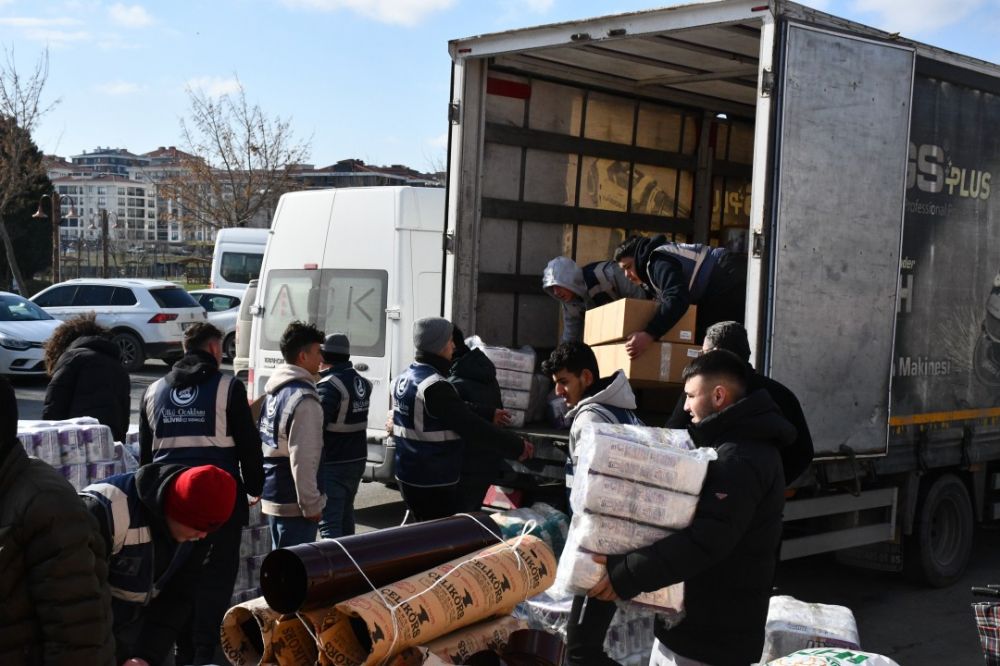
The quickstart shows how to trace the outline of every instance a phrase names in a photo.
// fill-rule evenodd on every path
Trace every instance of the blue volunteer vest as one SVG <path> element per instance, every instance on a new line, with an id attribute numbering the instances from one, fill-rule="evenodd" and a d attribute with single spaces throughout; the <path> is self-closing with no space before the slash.
<path id="1" fill-rule="evenodd" d="M 581 268 L 584 282 L 590 297 L 598 307 L 617 300 L 621 297 L 612 281 L 608 279 L 606 271 L 607 265 L 613 263 L 606 261 L 589 263 Z"/>
<path id="2" fill-rule="evenodd" d="M 395 442 L 395 471 L 397 480 L 414 486 L 429 487 L 453 485 L 459 481 L 463 455 L 463 446 L 460 436 L 427 412 L 424 401 L 424 391 L 434 383 L 447 381 L 431 365 L 414 363 L 394 381 L 393 437 Z"/>
<path id="3" fill-rule="evenodd" d="M 233 378 L 219 373 L 203 383 L 180 389 L 171 387 L 162 377 L 146 391 L 144 409 L 153 434 L 153 460 L 190 466 L 211 464 L 227 471 L 238 479 L 238 460 L 233 437 L 227 433 L 227 409 Z"/>
<path id="4" fill-rule="evenodd" d="M 283 385 L 276 393 L 267 395 L 261 411 L 258 429 L 262 443 L 265 448 L 264 461 L 265 476 L 262 499 L 278 504 L 297 504 L 297 494 L 288 456 L 280 452 L 279 443 L 287 438 L 294 412 L 301 400 L 316 396 L 316 391 L 313 385 L 304 381 L 295 380 Z M 269 453 L 268 448 L 277 453 Z"/>
<path id="5" fill-rule="evenodd" d="M 317 391 L 324 408 L 325 421 L 324 426 L 324 447 L 323 458 L 324 462 L 344 463 L 367 459 L 367 438 L 366 434 L 370 399 L 372 384 L 355 370 L 349 362 L 336 365 L 321 373 L 322 378 L 317 384 Z M 331 414 L 328 406 L 339 403 L 336 413 Z"/>
<path id="6" fill-rule="evenodd" d="M 81 493 L 95 499 L 104 507 L 112 542 L 108 579 L 112 597 L 126 602 L 146 605 L 157 596 L 164 586 L 185 562 L 193 545 L 187 542 L 176 545 L 170 563 L 159 578 L 154 580 L 156 571 L 155 552 L 148 515 L 138 495 L 134 472 L 112 476 L 84 488 Z"/>
<path id="7" fill-rule="evenodd" d="M 687 282 L 691 302 L 697 305 L 704 294 L 714 267 L 726 252 L 725 248 L 714 248 L 704 245 L 667 242 L 654 249 L 650 257 L 650 262 L 655 254 L 670 256 L 681 263 L 684 277 Z M 649 262 L 647 262 L 647 276 L 649 273 Z"/>

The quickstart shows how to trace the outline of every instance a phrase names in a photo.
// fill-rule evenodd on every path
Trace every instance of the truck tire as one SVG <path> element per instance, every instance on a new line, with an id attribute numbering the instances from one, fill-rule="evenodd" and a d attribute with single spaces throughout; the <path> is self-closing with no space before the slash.
<path id="1" fill-rule="evenodd" d="M 969 493 L 964 483 L 955 474 L 943 474 L 921 490 L 914 521 L 913 534 L 906 538 L 906 547 L 904 553 L 904 568 L 911 578 L 935 587 L 945 587 L 957 581 L 964 572 L 971 554 L 974 528 L 974 517 Z"/>
<path id="2" fill-rule="evenodd" d="M 145 355 L 141 340 L 135 335 L 126 331 L 118 331 L 113 334 L 112 341 L 119 349 L 122 364 L 128 372 L 136 372 L 140 370 L 144 367 Z"/>

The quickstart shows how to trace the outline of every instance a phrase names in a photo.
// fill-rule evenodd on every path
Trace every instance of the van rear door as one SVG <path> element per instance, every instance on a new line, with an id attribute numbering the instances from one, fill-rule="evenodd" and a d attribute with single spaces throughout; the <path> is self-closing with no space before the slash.
<path id="1" fill-rule="evenodd" d="M 883 454 L 887 450 L 890 383 L 901 244 L 914 61 L 913 48 L 784 21 L 781 28 L 774 154 L 775 165 L 769 248 L 769 285 L 763 290 L 767 297 L 762 369 L 797 393 L 807 415 L 818 458 L 853 454 Z"/>

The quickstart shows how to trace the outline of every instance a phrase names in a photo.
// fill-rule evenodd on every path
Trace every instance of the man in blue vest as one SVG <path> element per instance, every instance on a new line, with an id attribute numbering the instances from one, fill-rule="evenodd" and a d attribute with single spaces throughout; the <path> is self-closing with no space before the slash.
<path id="1" fill-rule="evenodd" d="M 208 544 L 200 541 L 230 520 L 236 502 L 237 484 L 230 473 L 209 465 L 191 468 L 173 464 L 152 463 L 141 467 L 135 472 L 113 476 L 88 486 L 79 495 L 97 522 L 109 556 L 108 577 L 111 593 L 117 663 L 132 666 L 157 666 L 167 658 L 193 608 L 201 566 Z"/>
<path id="2" fill-rule="evenodd" d="M 583 341 L 585 311 L 624 298 L 645 299 L 649 296 L 642 286 L 632 283 L 614 261 L 594 262 L 581 267 L 569 257 L 561 256 L 553 259 L 548 263 L 543 273 L 543 289 L 551 296 L 562 303 L 562 315 L 563 321 L 562 342 Z"/>
<path id="3" fill-rule="evenodd" d="M 324 415 L 323 451 L 320 472 L 321 489 L 326 495 L 327 500 L 319 526 L 320 537 L 333 538 L 355 534 L 355 527 L 353 503 L 366 467 L 367 455 L 367 421 L 372 384 L 355 370 L 350 360 L 350 343 L 346 335 L 338 332 L 327 336 L 321 348 L 323 363 L 317 388 Z"/>
<path id="4" fill-rule="evenodd" d="M 266 393 L 258 425 L 260 437 L 263 445 L 265 478 L 261 510 L 268 518 L 274 548 L 281 548 L 315 541 L 326 500 L 318 485 L 318 473 L 323 450 L 323 412 L 314 378 L 318 374 L 322 360 L 321 346 L 325 336 L 313 325 L 296 321 L 289 324 L 282 336 L 279 346 L 285 362 L 279 365 L 265 384 Z"/>
<path id="5" fill-rule="evenodd" d="M 190 631 L 182 635 L 178 648 L 181 663 L 201 665 L 221 661 L 219 633 L 224 614 L 229 607 L 239 567 L 242 529 L 248 522 L 249 512 L 246 496 L 260 497 L 263 485 L 263 466 L 260 442 L 242 382 L 220 372 L 223 349 L 223 333 L 208 322 L 199 322 L 186 329 L 184 337 L 184 356 L 176 362 L 168 374 L 151 385 L 144 394 L 140 416 L 140 463 L 166 462 L 192 466 L 211 464 L 228 472 L 237 484 L 237 504 L 229 521 L 208 538 L 208 555 L 202 572 Z"/>
<path id="6" fill-rule="evenodd" d="M 700 341 L 709 325 L 728 320 L 743 322 L 746 290 L 746 269 L 745 256 L 704 245 L 669 242 L 663 234 L 654 237 L 632 236 L 617 247 L 613 257 L 632 283 L 646 285 L 654 292 L 658 305 L 656 313 L 643 330 L 634 332 L 628 338 L 626 349 L 632 359 L 640 356 L 653 341 L 657 340 L 678 322 L 691 304 L 697 305 L 696 338 Z"/>
<path id="7" fill-rule="evenodd" d="M 608 378 L 600 378 L 597 360 L 592 349 L 582 342 L 567 342 L 558 346 L 542 365 L 543 372 L 552 376 L 556 394 L 564 399 L 570 410 L 567 415 L 572 421 L 569 443 L 570 458 L 567 462 L 566 488 L 571 488 L 573 481 L 573 467 L 577 458 L 577 444 L 585 425 L 601 423 L 618 423 L 632 425 L 644 425 L 635 413 L 636 399 L 627 379 L 620 369 Z M 615 603 L 575 596 L 573 601 L 567 628 L 567 645 L 566 660 L 568 664 L 594 666 L 612 666 L 617 663 L 605 653 L 603 648 L 605 636 L 616 611 Z"/>
<path id="8" fill-rule="evenodd" d="M 500 452 L 503 457 L 520 460 L 530 458 L 533 453 L 533 445 L 514 434 L 499 428 L 475 413 L 460 397 L 453 385 L 445 379 L 449 375 L 454 348 L 451 323 L 444 318 L 428 317 L 415 322 L 413 328 L 415 360 L 393 383 L 393 436 L 395 443 L 395 470 L 401 493 L 409 511 L 418 522 L 453 515 L 463 505 L 458 485 L 463 461 L 463 439 L 473 439 Z"/>

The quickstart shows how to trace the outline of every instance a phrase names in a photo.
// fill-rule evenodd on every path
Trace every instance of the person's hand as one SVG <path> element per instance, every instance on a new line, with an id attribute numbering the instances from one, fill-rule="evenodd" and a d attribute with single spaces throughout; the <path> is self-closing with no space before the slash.
<path id="1" fill-rule="evenodd" d="M 519 463 L 529 459 L 533 457 L 534 453 L 534 447 L 533 443 L 529 440 L 523 438 L 523 450 L 521 455 L 518 459 Z"/>
<path id="2" fill-rule="evenodd" d="M 630 358 L 634 359 L 642 355 L 648 347 L 653 341 L 653 337 L 648 333 L 644 331 L 637 331 L 628 336 L 625 348 Z"/>
<path id="3" fill-rule="evenodd" d="M 260 496 L 256 497 L 248 496 L 248 502 L 249 506 L 253 506 L 260 502 L 261 498 Z"/>
<path id="4" fill-rule="evenodd" d="M 393 427 L 394 423 L 393 414 L 393 410 L 390 409 L 387 414 L 385 426 L 387 434 L 391 436 L 393 433 Z"/>
<path id="5" fill-rule="evenodd" d="M 150 666 L 146 660 L 138 658 L 131 658 L 123 662 L 122 666 Z"/>
<path id="6" fill-rule="evenodd" d="M 321 513 L 311 516 L 305 516 L 305 519 L 315 523 L 319 523 L 322 517 L 322 513 Z"/>
<path id="7" fill-rule="evenodd" d="M 508 411 L 504 409 L 495 409 L 493 417 L 493 424 L 499 427 L 507 426 L 512 420 L 512 414 Z"/>
<path id="8" fill-rule="evenodd" d="M 620 599 L 612 587 L 610 579 L 606 569 L 607 557 L 603 555 L 592 555 L 592 560 L 597 563 L 605 566 L 605 570 L 599 582 L 587 592 L 587 596 L 591 597 L 604 601 L 616 601 Z"/>

